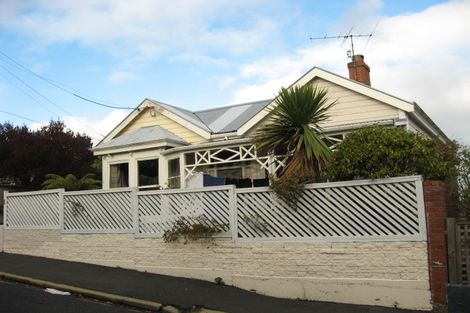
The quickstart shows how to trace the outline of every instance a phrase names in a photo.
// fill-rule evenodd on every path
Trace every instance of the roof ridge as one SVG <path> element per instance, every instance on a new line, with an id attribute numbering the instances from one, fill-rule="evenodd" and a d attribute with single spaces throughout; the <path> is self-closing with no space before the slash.
<path id="1" fill-rule="evenodd" d="M 226 105 L 219 106 L 212 108 L 205 109 L 194 111 L 173 105 L 160 101 L 149 98 L 146 98 L 149 100 L 158 104 L 160 104 L 168 106 L 175 109 L 182 110 L 186 111 L 193 114 L 199 118 L 197 119 L 201 119 L 197 116 L 197 113 L 201 113 L 218 109 L 222 109 L 227 108 L 239 106 L 251 104 L 255 104 L 263 102 L 271 101 L 275 98 L 268 98 L 260 100 L 253 101 Z"/>
<path id="2" fill-rule="evenodd" d="M 264 102 L 271 101 L 275 98 L 270 98 L 266 99 L 254 101 L 242 103 L 233 104 L 229 105 L 220 106 L 210 109 L 206 109 L 195 111 L 194 112 L 195 114 L 200 113 L 206 112 L 218 109 L 230 108 L 233 107 L 246 105 L 259 103 Z"/>
<path id="3" fill-rule="evenodd" d="M 206 128 L 205 131 L 207 131 L 212 132 L 212 131 L 200 118 L 195 112 L 182 108 L 159 101 L 148 98 L 147 99 L 159 105 L 165 106 L 170 108 L 177 112 L 179 112 L 179 114 L 174 112 L 172 112 L 178 115 L 182 118 L 187 120 L 187 121 L 200 128 L 201 128 L 201 126 L 195 125 L 194 122 L 188 121 L 188 117 L 180 116 L 183 114 L 181 113 L 190 114 L 190 117 L 194 119 L 200 123 Z"/>
<path id="4" fill-rule="evenodd" d="M 149 100 L 158 104 L 159 104 L 171 107 L 175 109 L 181 110 L 185 110 L 186 111 L 194 114 L 195 112 L 190 110 L 173 105 L 160 101 L 149 98 L 146 98 Z"/>
<path id="5" fill-rule="evenodd" d="M 394 95 L 382 90 L 376 88 L 347 77 L 341 75 L 322 68 L 317 66 L 316 66 L 311 69 L 312 70 L 315 68 L 328 73 L 330 74 L 349 81 L 362 86 L 381 93 L 394 98 L 398 100 L 412 104 L 415 102 L 413 101 L 409 101 Z M 304 74 L 302 77 L 305 76 Z"/>

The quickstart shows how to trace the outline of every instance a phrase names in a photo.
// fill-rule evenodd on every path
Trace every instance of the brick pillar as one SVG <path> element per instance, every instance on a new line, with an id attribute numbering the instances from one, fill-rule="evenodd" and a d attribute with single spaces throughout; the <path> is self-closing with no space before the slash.
<path id="1" fill-rule="evenodd" d="M 446 200 L 447 196 L 445 183 L 441 181 L 423 181 L 423 187 L 426 219 L 427 225 L 428 258 L 430 275 L 430 285 L 433 303 L 447 303 L 447 285 L 448 281 L 447 260 L 445 229 L 446 217 Z"/>

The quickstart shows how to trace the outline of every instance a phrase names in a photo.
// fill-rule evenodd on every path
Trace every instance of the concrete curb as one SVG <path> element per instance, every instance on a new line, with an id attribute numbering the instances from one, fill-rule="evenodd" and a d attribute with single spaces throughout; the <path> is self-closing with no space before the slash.
<path id="1" fill-rule="evenodd" d="M 0 279 L 19 282 L 41 287 L 52 288 L 63 291 L 67 291 L 74 294 L 79 294 L 91 298 L 117 303 L 148 310 L 160 311 L 162 309 L 163 305 L 159 303 L 151 301 L 134 298 L 98 291 L 78 287 L 41 280 L 15 274 L 0 272 Z"/>

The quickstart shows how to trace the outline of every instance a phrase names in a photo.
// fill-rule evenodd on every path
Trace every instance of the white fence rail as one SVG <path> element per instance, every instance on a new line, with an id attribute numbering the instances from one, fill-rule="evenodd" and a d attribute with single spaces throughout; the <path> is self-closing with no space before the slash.
<path id="1" fill-rule="evenodd" d="M 27 193 L 10 193 L 5 195 L 5 228 L 59 228 L 65 233 L 133 233 L 137 236 L 149 236 L 160 237 L 181 217 L 199 218 L 204 224 L 222 226 L 224 231 L 220 236 L 230 236 L 237 241 L 313 241 L 320 242 L 351 241 L 363 241 L 424 240 L 426 233 L 421 176 L 307 185 L 296 209 L 289 208 L 268 188 L 234 189 L 233 185 L 189 190 L 138 191 L 131 188 L 93 191 L 65 192 L 61 190 Z"/>
<path id="2" fill-rule="evenodd" d="M 61 206 L 61 197 L 62 189 L 54 189 L 56 190 L 32 192 L 12 193 L 5 192 L 4 195 L 5 199 L 4 206 L 4 224 L 6 228 L 47 229 L 59 229 L 59 218 Z"/>

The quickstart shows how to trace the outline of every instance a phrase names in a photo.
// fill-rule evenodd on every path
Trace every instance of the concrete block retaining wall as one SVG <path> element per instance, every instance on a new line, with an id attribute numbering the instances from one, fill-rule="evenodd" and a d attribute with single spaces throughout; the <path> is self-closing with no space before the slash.
<path id="1" fill-rule="evenodd" d="M 288 298 L 386 306 L 413 309 L 431 309 L 431 297 L 428 264 L 428 250 L 426 241 L 388 242 L 308 243 L 263 242 L 257 243 L 238 243 L 228 239 L 219 238 L 202 242 L 180 243 L 165 243 L 159 238 L 135 238 L 133 234 L 61 234 L 59 230 L 30 230 L 4 229 L 4 252 L 17 253 L 112 266 L 116 266 L 161 274 L 202 279 L 212 281 L 217 277 L 222 277 L 225 283 L 264 294 L 279 297 Z"/>

